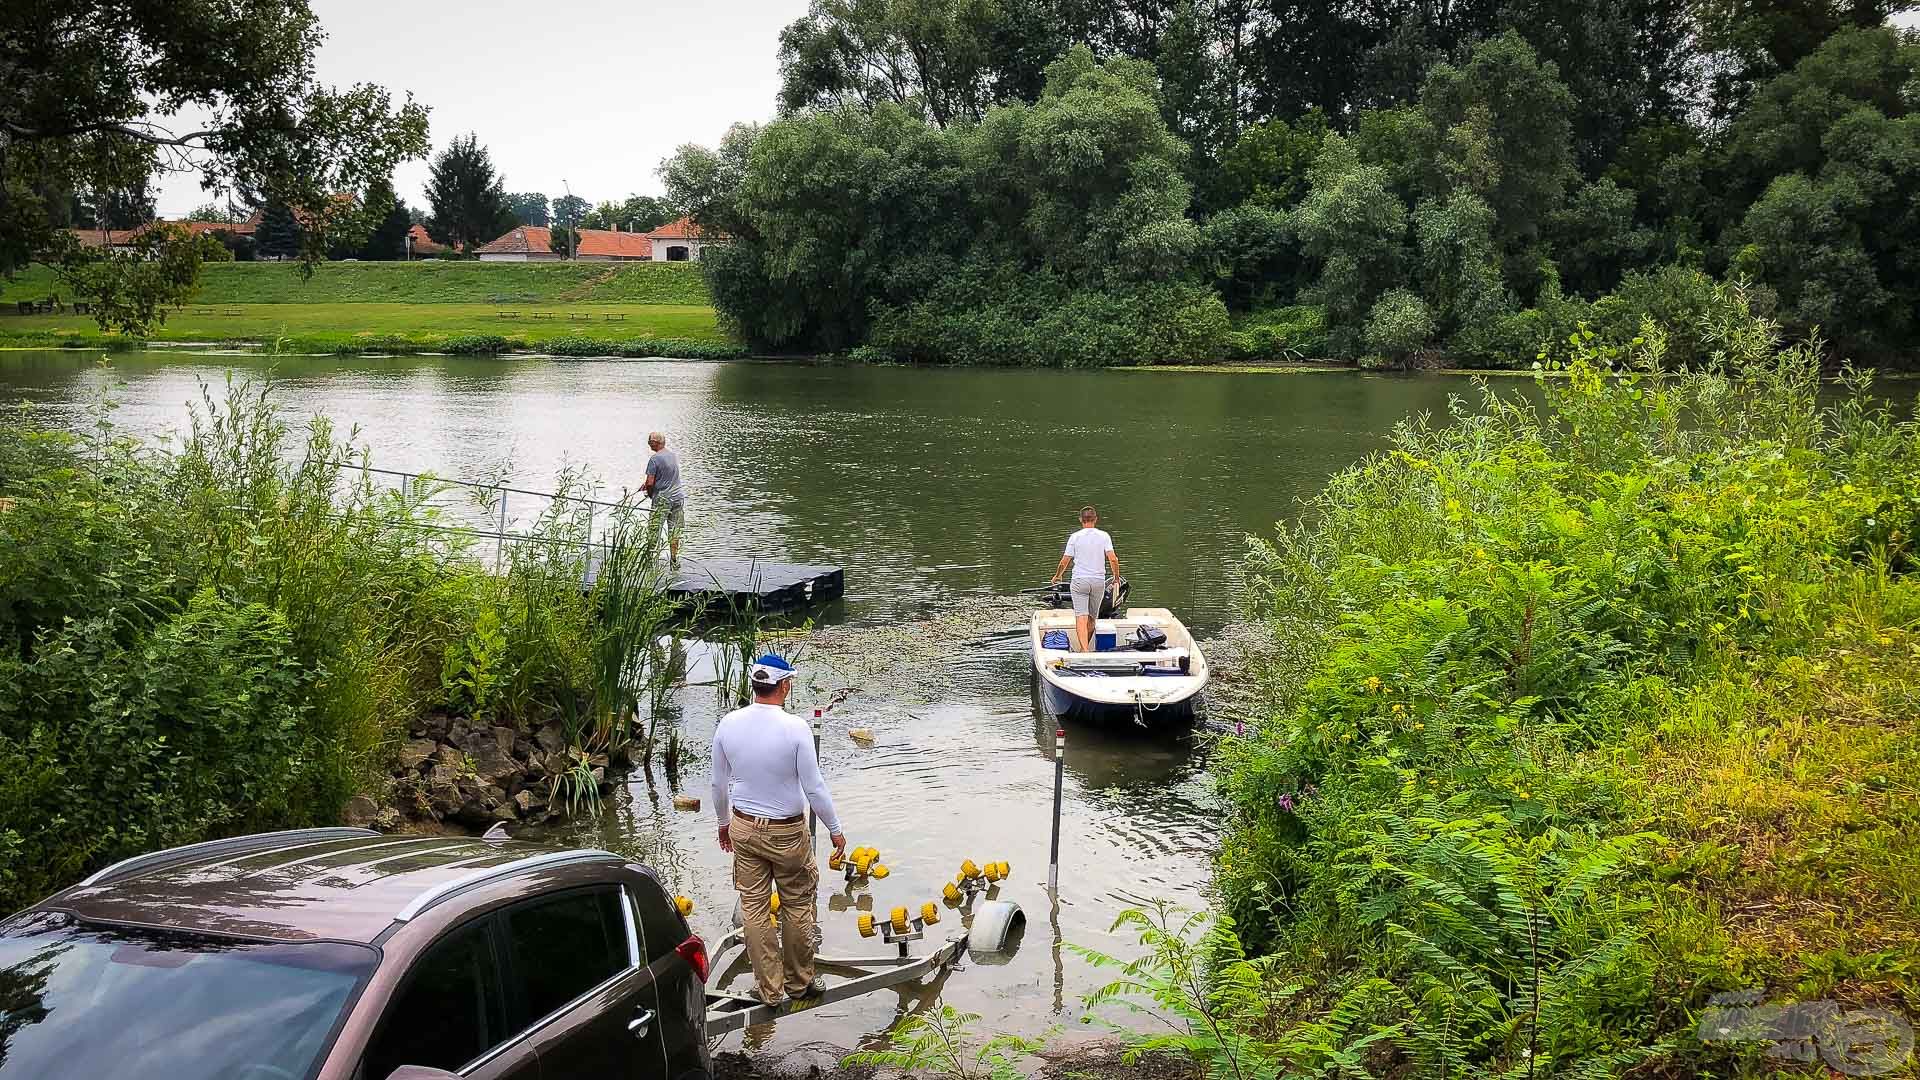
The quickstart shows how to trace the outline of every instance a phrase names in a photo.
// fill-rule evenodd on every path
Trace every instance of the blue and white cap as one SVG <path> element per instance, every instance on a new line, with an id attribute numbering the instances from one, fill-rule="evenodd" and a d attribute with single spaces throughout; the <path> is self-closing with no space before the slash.
<path id="1" fill-rule="evenodd" d="M 749 678 L 752 683 L 767 686 L 776 685 L 793 677 L 794 670 L 790 662 L 776 654 L 768 653 L 753 661 L 749 671 Z"/>

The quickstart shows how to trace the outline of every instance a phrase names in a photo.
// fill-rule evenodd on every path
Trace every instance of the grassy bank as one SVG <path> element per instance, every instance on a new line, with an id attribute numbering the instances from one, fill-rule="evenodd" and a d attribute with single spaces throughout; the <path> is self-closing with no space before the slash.
<path id="1" fill-rule="evenodd" d="M 653 553 L 628 529 L 591 596 L 582 596 L 585 512 L 560 506 L 522 529 L 534 539 L 511 548 L 502 574 L 462 557 L 459 547 L 431 528 L 430 484 L 405 494 L 371 487 L 352 464 L 366 459 L 320 419 L 296 431 L 268 405 L 264 387 L 233 388 L 196 410 L 189 434 L 167 453 L 118 437 L 103 412 L 84 439 L 37 424 L 31 411 L 0 419 L 0 911 L 13 911 L 93 869 L 136 852 L 242 832 L 340 821 L 343 805 L 358 792 L 395 803 L 418 793 L 387 783 L 394 747 L 419 721 L 451 718 L 516 737 L 558 723 L 573 752 L 548 756 L 542 802 L 565 806 L 593 796 L 592 768 L 644 737 L 652 687 L 662 685 L 664 667 L 635 663 L 636 643 L 656 640 L 672 610 L 658 588 Z"/>
<path id="2" fill-rule="evenodd" d="M 194 302 L 207 305 L 298 304 L 656 304 L 703 307 L 711 303 L 705 279 L 697 263 L 494 263 L 430 260 L 414 262 L 330 262 L 317 265 L 311 278 L 302 279 L 298 264 L 263 262 L 205 264 Z M 0 304 L 71 293 L 56 282 L 47 268 L 35 265 L 12 281 L 0 280 Z"/>
<path id="3" fill-rule="evenodd" d="M 716 323 L 711 307 L 655 304 L 582 304 L 551 308 L 525 306 L 509 309 L 483 304 L 324 303 L 299 304 L 193 305 L 169 313 L 164 323 L 155 326 L 149 340 L 168 342 L 255 342 L 293 352 L 333 352 L 504 351 L 547 348 L 555 343 L 604 343 L 610 346 L 651 342 L 685 345 L 664 355 L 702 356 L 716 352 L 736 353 Z M 43 316 L 0 316 L 0 343 L 21 346 L 112 346 L 125 341 L 121 335 L 101 331 L 89 316 L 47 315 Z M 500 318 L 502 310 L 513 311 L 518 317 Z"/>
<path id="4" fill-rule="evenodd" d="M 1261 544 L 1249 572 L 1253 598 L 1273 628 L 1267 713 L 1221 745 L 1217 767 L 1232 816 L 1217 870 L 1225 920 L 1257 960 L 1239 965 L 1218 941 L 1210 951 L 1234 1038 L 1224 1051 L 1257 1075 L 1647 1075 L 1772 1075 L 1765 1031 L 1740 1039 L 1702 1034 L 1733 992 L 1749 1003 L 1831 1002 L 1833 1023 L 1806 1037 L 1806 1051 L 1841 1072 L 1911 1075 L 1912 1063 L 1876 1059 L 1900 1038 L 1884 1019 L 1920 1014 L 1920 593 L 1913 543 L 1920 526 L 1920 427 L 1893 421 L 1857 388 L 1823 408 L 1815 352 L 1780 349 L 1765 323 L 1731 319 L 1709 328 L 1736 376 L 1657 374 L 1658 334 L 1627 354 L 1576 348 L 1569 378 L 1541 380 L 1542 410 L 1496 396 L 1440 427 L 1402 426 L 1389 450 L 1334 478 L 1298 527 Z M 1607 366 L 1630 358 L 1649 367 L 1612 379 Z"/>

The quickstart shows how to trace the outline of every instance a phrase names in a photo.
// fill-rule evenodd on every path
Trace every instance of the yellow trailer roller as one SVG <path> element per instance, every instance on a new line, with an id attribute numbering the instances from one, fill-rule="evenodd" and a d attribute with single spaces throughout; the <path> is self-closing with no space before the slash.
<path id="1" fill-rule="evenodd" d="M 926 902 L 921 909 L 921 920 L 927 925 L 933 925 L 939 923 L 939 914 L 937 906 L 931 902 Z"/>
<path id="2" fill-rule="evenodd" d="M 864 938 L 875 937 L 876 930 L 874 917 L 872 913 L 860 913 L 857 917 L 857 925 L 859 933 Z"/>
<path id="3" fill-rule="evenodd" d="M 907 907 L 901 906 L 892 909 L 890 919 L 895 931 L 902 934 L 909 929 L 909 917 Z"/>

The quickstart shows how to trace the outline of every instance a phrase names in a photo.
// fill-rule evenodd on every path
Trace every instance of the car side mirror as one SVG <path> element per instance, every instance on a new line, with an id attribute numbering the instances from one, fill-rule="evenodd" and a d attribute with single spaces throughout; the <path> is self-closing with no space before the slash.
<path id="1" fill-rule="evenodd" d="M 386 1080 L 462 1080 L 458 1075 L 437 1068 L 422 1066 L 406 1065 L 398 1068 L 388 1076 Z"/>

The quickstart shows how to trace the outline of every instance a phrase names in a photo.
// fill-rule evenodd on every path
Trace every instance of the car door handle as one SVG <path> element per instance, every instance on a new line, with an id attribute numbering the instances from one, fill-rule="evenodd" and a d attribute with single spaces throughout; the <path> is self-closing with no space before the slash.
<path id="1" fill-rule="evenodd" d="M 637 1039 L 645 1039 L 656 1016 L 654 1011 L 643 1007 L 637 1010 L 627 1026 L 628 1031 Z"/>

